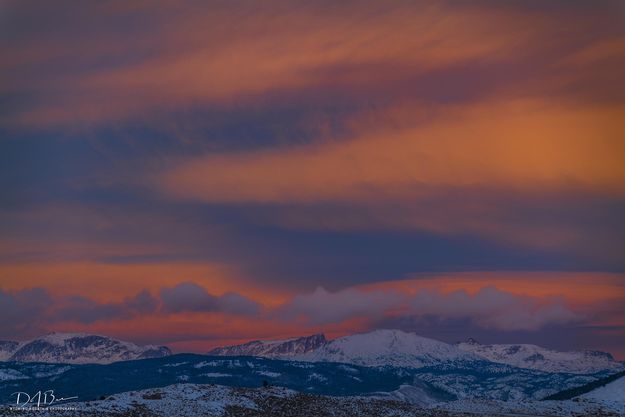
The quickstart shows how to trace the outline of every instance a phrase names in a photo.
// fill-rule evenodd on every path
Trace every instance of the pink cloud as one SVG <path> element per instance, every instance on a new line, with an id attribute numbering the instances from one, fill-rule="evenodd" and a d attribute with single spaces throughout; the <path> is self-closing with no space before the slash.
<path id="1" fill-rule="evenodd" d="M 502 330 L 535 330 L 550 325 L 559 325 L 581 320 L 581 316 L 569 309 L 561 298 L 543 298 L 517 295 L 490 287 L 481 288 L 476 294 L 470 294 L 463 290 L 446 293 L 429 290 L 421 290 L 413 296 L 397 292 L 377 290 L 373 291 L 364 291 L 356 289 L 347 289 L 335 292 L 329 292 L 319 286 L 313 293 L 297 296 L 276 311 L 283 317 L 304 319 L 312 324 L 336 323 L 352 318 L 381 319 L 388 315 L 421 317 L 426 316 L 433 316 L 443 319 L 453 319 L 468 318 L 475 324 L 481 327 Z"/>

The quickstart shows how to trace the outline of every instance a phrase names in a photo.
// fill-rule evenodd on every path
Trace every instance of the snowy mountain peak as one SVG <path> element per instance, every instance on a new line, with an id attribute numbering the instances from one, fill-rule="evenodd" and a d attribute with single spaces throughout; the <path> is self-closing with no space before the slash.
<path id="1" fill-rule="evenodd" d="M 246 356 L 258 356 L 274 358 L 286 357 L 290 357 L 307 353 L 316 349 L 327 343 L 326 337 L 322 334 L 317 334 L 313 335 L 283 340 L 263 341 L 252 341 L 245 344 L 215 348 L 208 353 L 212 355 L 235 356 L 239 355 Z"/>
<path id="2" fill-rule="evenodd" d="M 97 335 L 84 333 L 70 333 L 52 332 L 38 338 L 38 340 L 44 341 L 53 345 L 60 346 L 64 345 L 68 340 L 75 339 L 79 339 L 91 336 L 96 337 L 105 337 Z"/>
<path id="3" fill-rule="evenodd" d="M 449 344 L 398 330 L 379 329 L 366 333 L 352 335 L 339 338 L 327 343 L 319 348 L 297 358 L 301 360 L 336 362 L 342 362 L 368 366 L 403 366 L 416 368 L 451 361 L 464 361 L 477 360 L 478 358 L 472 354 L 463 351 Z"/>
<path id="4" fill-rule="evenodd" d="M 28 362 L 69 363 L 73 364 L 94 363 L 108 363 L 126 360 L 154 358 L 171 355 L 171 351 L 166 346 L 139 346 L 129 342 L 125 342 L 103 336 L 83 333 L 51 333 L 26 342 L 12 345 L 11 350 L 6 352 L 0 359 L 9 361 Z"/>
<path id="5" fill-rule="evenodd" d="M 239 355 L 245 355 L 316 362 L 339 362 L 370 366 L 394 366 L 421 367 L 446 362 L 460 360 L 465 361 L 481 360 L 477 356 L 463 351 L 452 345 L 399 330 L 380 329 L 365 333 L 351 335 L 328 341 L 322 334 L 285 340 L 271 341 L 254 341 L 239 345 L 213 349 L 209 354 L 234 356 Z"/>
<path id="6" fill-rule="evenodd" d="M 522 368 L 538 370 L 548 372 L 563 372 L 585 374 L 593 373 L 605 370 L 618 370 L 623 368 L 623 364 L 615 361 L 610 353 L 595 351 L 577 351 L 561 352 L 530 344 L 501 344 L 483 345 L 475 343 L 465 342 L 457 345 L 459 349 L 473 353 L 487 360 Z"/>

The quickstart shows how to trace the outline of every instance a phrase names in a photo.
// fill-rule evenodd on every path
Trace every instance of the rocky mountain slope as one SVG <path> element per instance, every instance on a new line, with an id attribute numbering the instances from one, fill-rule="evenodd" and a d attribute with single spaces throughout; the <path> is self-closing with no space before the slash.
<path id="1" fill-rule="evenodd" d="M 0 346 L 0 360 L 8 361 L 80 364 L 91 363 L 106 364 L 118 361 L 153 358 L 171 355 L 171 351 L 166 346 L 139 346 L 135 344 L 97 335 L 80 333 L 53 333 L 28 341 L 19 343 L 15 342 L 3 342 Z"/>
<path id="2" fill-rule="evenodd" d="M 263 341 L 253 341 L 243 344 L 216 348 L 207 353 L 210 355 L 239 356 L 256 356 L 272 358 L 286 358 L 307 353 L 316 349 L 326 344 L 327 340 L 323 334 L 314 335 L 283 340 Z"/>
<path id="3" fill-rule="evenodd" d="M 574 351 L 564 352 L 556 351 L 530 344 L 497 344 L 483 345 L 472 339 L 456 345 L 461 350 L 475 354 L 490 361 L 528 369 L 534 369 L 547 372 L 564 372 L 582 374 L 590 374 L 606 370 L 617 371 L 625 368 L 622 363 L 616 361 L 609 353 L 596 351 Z"/>

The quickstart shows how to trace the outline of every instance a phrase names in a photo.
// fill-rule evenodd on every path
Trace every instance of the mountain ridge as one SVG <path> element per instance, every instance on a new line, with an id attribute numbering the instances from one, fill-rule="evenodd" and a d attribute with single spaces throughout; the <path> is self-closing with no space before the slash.
<path id="1" fill-rule="evenodd" d="M 399 330 L 380 329 L 369 332 L 345 336 L 335 339 L 312 351 L 302 355 L 295 356 L 294 359 L 315 362 L 340 362 L 364 366 L 400 366 L 417 368 L 455 361 L 474 361 L 480 358 L 472 354 L 460 350 L 452 345 L 442 342 Z"/>
<path id="2" fill-rule="evenodd" d="M 172 355 L 171 350 L 165 346 L 146 345 L 140 346 L 133 343 L 95 334 L 81 333 L 68 333 L 54 332 L 23 342 L 0 342 L 0 361 L 32 362 L 78 364 L 94 363 L 101 364 L 106 364 L 118 361 L 153 358 Z"/>
<path id="3" fill-rule="evenodd" d="M 228 356 L 237 356 L 244 355 L 314 362 L 328 361 L 333 362 L 341 362 L 366 366 L 400 366 L 421 367 L 457 361 L 466 362 L 485 360 L 491 363 L 547 372 L 561 372 L 579 374 L 590 374 L 606 371 L 617 371 L 625 368 L 623 364 L 615 360 L 609 353 L 596 351 L 579 351 L 561 352 L 530 344 L 502 345 L 482 345 L 473 338 L 461 343 L 450 344 L 399 330 L 379 329 L 370 332 L 354 334 L 327 341 L 323 335 L 315 335 L 283 340 L 263 341 L 257 340 L 242 344 L 215 348 L 209 354 Z M 311 338 L 317 338 L 315 343 L 310 344 L 307 349 L 294 347 Z"/>
<path id="4" fill-rule="evenodd" d="M 531 344 L 481 344 L 472 338 L 464 342 L 454 344 L 460 349 L 473 353 L 489 361 L 527 369 L 532 369 L 549 372 L 565 372 L 581 374 L 589 374 L 605 370 L 617 371 L 625 368 L 623 364 L 615 360 L 610 353 L 590 350 L 580 351 L 558 351 Z"/>
<path id="5" fill-rule="evenodd" d="M 314 334 L 314 335 L 278 340 L 262 341 L 256 340 L 241 344 L 214 348 L 208 352 L 209 355 L 232 356 L 244 355 L 265 357 L 269 358 L 288 357 L 303 354 L 318 348 L 328 342 L 324 334 Z"/>

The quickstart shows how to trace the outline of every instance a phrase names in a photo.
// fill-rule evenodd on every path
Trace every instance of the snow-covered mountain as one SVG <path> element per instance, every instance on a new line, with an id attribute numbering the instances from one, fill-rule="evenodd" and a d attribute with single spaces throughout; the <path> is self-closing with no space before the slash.
<path id="1" fill-rule="evenodd" d="M 251 357 L 213 356 L 190 354 L 178 354 L 161 358 L 100 364 L 87 364 L 83 365 L 9 362 L 0 363 L 0 380 L 11 381 L 10 385 L 0 383 L 0 398 L 8 398 L 13 392 L 30 390 L 33 386 L 44 386 L 53 381 L 56 386 L 68 388 L 82 399 L 90 399 L 127 390 L 137 390 L 181 382 L 205 384 L 212 383 L 237 387 L 259 387 L 266 383 L 312 394 L 337 395 L 370 395 L 377 393 L 389 399 L 398 399 L 426 405 L 430 400 L 447 401 L 456 398 L 475 398 L 506 401 L 531 399 L 539 400 L 551 395 L 567 394 L 563 399 L 569 399 L 595 388 L 601 385 L 586 386 L 603 380 L 590 375 L 547 373 L 483 361 L 457 361 L 419 368 L 413 367 L 365 366 L 333 362 L 308 362 Z M 585 386 L 587 391 L 578 389 Z"/>
<path id="2" fill-rule="evenodd" d="M 621 412 L 625 413 L 625 375 L 616 380 L 582 395 L 578 398 L 608 405 L 615 407 L 619 407 Z"/>
<path id="3" fill-rule="evenodd" d="M 6 361 L 27 362 L 64 363 L 73 364 L 96 363 L 103 364 L 127 360 L 154 358 L 172 355 L 171 351 L 166 346 L 139 346 L 135 344 L 97 335 L 81 333 L 53 333 L 28 341 L 19 343 L 15 342 L 4 342 L 0 347 L 0 360 Z"/>
<path id="4" fill-rule="evenodd" d="M 241 355 L 248 356 L 256 356 L 272 358 L 285 358 L 294 356 L 304 354 L 317 349 L 328 342 L 323 334 L 316 334 L 314 335 L 283 340 L 261 341 L 253 341 L 243 344 L 216 348 L 207 353 L 211 355 L 232 356 L 237 356 Z"/>
<path id="5" fill-rule="evenodd" d="M 609 353 L 594 351 L 580 351 L 560 352 L 529 344 L 502 344 L 482 345 L 472 339 L 453 345 L 398 330 L 388 330 L 383 329 L 365 333 L 351 335 L 328 341 L 322 334 L 285 340 L 263 341 L 254 341 L 240 345 L 221 347 L 212 350 L 208 354 L 228 356 L 254 356 L 302 361 L 325 362 L 340 362 L 368 366 L 392 366 L 417 368 L 458 361 L 486 361 L 545 372 L 587 374 L 591 374 L 603 371 L 617 371 L 625 368 L 624 364 L 615 360 Z"/>
<path id="6" fill-rule="evenodd" d="M 341 362 L 366 366 L 391 366 L 416 368 L 448 362 L 463 361 L 472 361 L 481 359 L 471 353 L 463 351 L 452 345 L 398 330 L 375 330 L 368 333 L 356 334 L 335 339 L 310 352 L 295 357 L 296 360 L 319 362 Z"/>
<path id="7" fill-rule="evenodd" d="M 624 368 L 623 364 L 615 360 L 609 353 L 596 351 L 574 351 L 564 352 L 556 351 L 530 344 L 499 344 L 483 345 L 472 339 L 456 345 L 461 350 L 473 353 L 489 361 L 505 364 L 521 368 L 533 369 L 548 372 L 563 372 L 583 374 L 588 374 L 606 370 L 619 370 Z"/>

